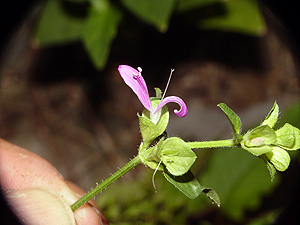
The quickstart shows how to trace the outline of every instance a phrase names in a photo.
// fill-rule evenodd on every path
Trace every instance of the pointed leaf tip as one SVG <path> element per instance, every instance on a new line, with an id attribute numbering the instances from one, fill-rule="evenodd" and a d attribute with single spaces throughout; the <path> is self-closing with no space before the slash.
<path id="1" fill-rule="evenodd" d="M 278 119 L 279 111 L 279 107 L 277 103 L 275 102 L 277 101 L 275 101 L 272 108 L 265 119 L 262 123 L 261 125 L 267 125 L 272 128 L 273 128 L 273 127 L 276 123 Z"/>
<path id="2" fill-rule="evenodd" d="M 241 121 L 240 119 L 235 112 L 231 109 L 224 103 L 221 103 L 217 105 L 223 111 L 227 117 L 232 127 L 232 129 L 234 133 L 235 138 L 237 138 L 241 131 Z"/>
<path id="3" fill-rule="evenodd" d="M 219 207 L 220 207 L 221 203 L 220 198 L 215 190 L 210 188 L 204 188 L 203 191 L 210 200 Z"/>

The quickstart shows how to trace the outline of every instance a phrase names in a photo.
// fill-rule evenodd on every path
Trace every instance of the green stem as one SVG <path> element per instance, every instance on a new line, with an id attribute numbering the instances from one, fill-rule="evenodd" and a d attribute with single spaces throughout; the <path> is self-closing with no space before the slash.
<path id="1" fill-rule="evenodd" d="M 222 140 L 212 141 L 192 142 L 187 142 L 190 148 L 194 149 L 201 148 L 210 148 L 227 147 L 232 147 L 236 146 L 234 140 L 230 139 L 226 140 Z"/>
<path id="2" fill-rule="evenodd" d="M 96 187 L 86 194 L 73 204 L 71 206 L 72 211 L 74 211 L 87 202 L 111 184 L 129 171 L 136 166 L 141 162 L 141 160 L 139 156 L 137 156 L 131 160 L 116 172 L 113 174 L 108 178 L 98 185 Z"/>

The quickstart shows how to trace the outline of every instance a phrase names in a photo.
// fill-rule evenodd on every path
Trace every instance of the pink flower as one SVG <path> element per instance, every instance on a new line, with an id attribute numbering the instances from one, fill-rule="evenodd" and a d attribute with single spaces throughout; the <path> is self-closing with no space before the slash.
<path id="1" fill-rule="evenodd" d="M 186 116 L 188 112 L 186 105 L 182 99 L 176 96 L 171 96 L 163 98 L 157 107 L 154 109 L 151 103 L 150 97 L 148 91 L 146 83 L 144 79 L 141 74 L 142 70 L 139 66 L 138 70 L 137 70 L 127 65 L 120 65 L 118 69 L 120 74 L 124 81 L 133 91 L 137 96 L 144 107 L 153 114 L 154 114 L 160 110 L 163 106 L 170 102 L 174 102 L 178 104 L 180 106 L 180 110 L 175 109 L 174 112 L 177 116 L 182 117 Z"/>

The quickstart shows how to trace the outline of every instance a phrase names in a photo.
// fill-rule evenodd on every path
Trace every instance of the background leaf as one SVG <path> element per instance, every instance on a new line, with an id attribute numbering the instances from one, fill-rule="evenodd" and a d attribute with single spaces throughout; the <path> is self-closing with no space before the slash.
<path id="1" fill-rule="evenodd" d="M 223 0 L 179 0 L 176 7 L 176 11 L 181 13 L 182 12 L 183 12 L 197 8 L 205 6 L 216 3 L 223 2 Z"/>
<path id="2" fill-rule="evenodd" d="M 225 31 L 229 31 L 247 34 L 248 35 L 262 36 L 266 34 L 267 30 L 264 20 L 259 8 L 256 0 L 230 0 L 228 1 L 224 1 L 216 7 L 216 12 L 213 16 L 204 18 L 199 20 L 198 23 L 201 28 L 208 29 L 216 29 Z"/>
<path id="3" fill-rule="evenodd" d="M 56 0 L 48 1 L 45 5 L 36 29 L 34 40 L 35 44 L 42 47 L 52 45 L 61 45 L 80 40 L 80 36 L 85 23 L 85 18 L 80 16 L 72 15 L 66 11 L 68 10 L 63 8 L 62 1 Z M 83 4 L 78 4 L 74 6 L 76 6 L 84 8 L 87 5 Z"/>
<path id="4" fill-rule="evenodd" d="M 178 1 L 174 0 L 127 0 L 114 2 L 113 8 L 109 1 L 65 0 L 47 0 L 39 22 L 36 29 L 33 45 L 39 47 L 48 47 L 48 46 L 69 44 L 81 40 L 85 49 L 96 69 L 102 70 L 106 64 L 110 51 L 111 42 L 116 36 L 119 23 L 121 19 L 121 13 L 128 19 L 128 14 L 121 10 L 116 10 L 125 7 L 136 16 L 137 20 L 123 19 L 125 29 L 127 25 L 141 26 L 140 21 L 143 21 L 154 27 L 161 32 L 166 32 L 169 26 L 170 20 L 175 10 L 174 18 L 189 21 L 188 23 L 195 27 L 202 29 L 216 29 L 229 32 L 235 32 L 250 35 L 264 35 L 266 32 L 266 27 L 257 4 L 256 0 L 246 0 L 242 1 L 236 0 L 225 1 L 221 0 L 182 0 Z M 139 36 L 139 29 L 135 29 L 130 36 Z"/>
<path id="5" fill-rule="evenodd" d="M 158 0 L 123 0 L 122 3 L 126 8 L 138 17 L 145 21 L 146 22 L 156 27 L 160 32 L 164 32 L 168 29 L 169 23 L 170 18 L 173 12 L 176 0 L 162 0 L 164 1 Z"/>
<path id="6" fill-rule="evenodd" d="M 102 69 L 106 64 L 110 51 L 110 46 L 112 41 L 116 35 L 121 16 L 120 12 L 118 11 L 112 6 L 108 4 L 104 4 L 99 7 L 91 7 L 84 30 L 82 36 L 83 44 L 91 59 L 97 69 Z"/>

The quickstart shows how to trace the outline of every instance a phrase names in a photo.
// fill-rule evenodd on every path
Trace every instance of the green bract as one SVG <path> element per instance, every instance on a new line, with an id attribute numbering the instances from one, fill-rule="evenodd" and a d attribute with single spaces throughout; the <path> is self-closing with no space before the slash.
<path id="1" fill-rule="evenodd" d="M 169 120 L 169 112 L 167 107 L 166 105 L 162 107 L 163 108 L 154 114 L 154 115 L 149 112 L 148 110 L 144 109 L 142 113 L 142 116 L 146 117 L 152 121 L 154 123 L 155 123 L 161 135 L 163 131 L 164 132 L 168 124 Z M 150 97 L 153 108 L 156 108 L 158 104 L 159 104 L 161 100 L 160 99 L 156 97 L 152 97 L 151 99 Z"/>
<path id="2" fill-rule="evenodd" d="M 139 155 L 142 161 L 142 163 L 146 165 L 152 169 L 156 170 L 164 171 L 164 167 L 163 164 L 160 163 L 161 159 L 158 158 L 157 153 L 160 151 L 164 138 L 161 138 L 158 143 L 154 146 L 145 150 L 141 151 L 140 149 Z"/>
<path id="3" fill-rule="evenodd" d="M 287 150 L 296 150 L 300 148 L 300 130 L 297 128 L 287 123 L 286 124 L 275 132 L 277 136 L 276 145 L 277 145 Z"/>
<path id="4" fill-rule="evenodd" d="M 139 154 L 143 163 L 153 169 L 156 169 L 162 171 L 166 170 L 172 175 L 176 176 L 180 176 L 188 172 L 190 168 L 195 161 L 197 157 L 196 155 L 191 149 L 182 139 L 176 137 L 172 137 L 165 140 L 162 137 L 160 140 L 155 146 L 139 152 Z"/>
<path id="5" fill-rule="evenodd" d="M 269 161 L 278 171 L 284 171 L 288 168 L 290 161 L 290 157 L 288 153 L 286 151 L 279 147 L 273 147 L 272 151 L 269 152 L 265 154 L 265 155 Z"/>
<path id="6" fill-rule="evenodd" d="M 157 137 L 161 134 L 160 133 L 158 127 L 149 119 L 147 117 L 141 116 L 138 114 L 137 113 L 139 120 L 140 129 L 142 136 L 143 142 L 146 146 L 147 143 L 149 145 L 145 147 L 147 148 L 152 141 Z"/>
<path id="7" fill-rule="evenodd" d="M 154 147 L 148 148 L 149 144 L 162 135 L 166 128 L 168 124 L 169 120 L 169 113 L 166 105 L 162 109 L 153 115 L 148 110 L 144 110 L 141 116 L 138 114 L 141 132 L 143 141 L 140 147 L 140 156 L 143 163 L 153 169 L 157 169 L 163 171 L 165 167 L 171 175 L 180 176 L 186 173 L 190 168 L 196 159 L 196 155 L 186 143 L 182 139 L 175 137 L 169 138 L 165 140 L 161 137 L 158 142 Z M 157 98 L 151 98 L 151 102 L 154 108 L 160 103 L 161 90 L 156 89 Z"/>
<path id="8" fill-rule="evenodd" d="M 150 143 L 164 132 L 168 124 L 169 120 L 169 114 L 167 106 L 165 106 L 155 115 L 160 117 L 154 119 L 158 121 L 156 125 L 151 119 L 150 113 L 148 110 L 144 109 L 141 116 L 138 114 L 140 129 L 142 136 L 144 144 L 148 144 L 149 145 Z M 151 101 L 153 105 L 153 107 L 155 107 L 159 104 L 160 100 L 157 98 L 152 98 Z"/>
<path id="9" fill-rule="evenodd" d="M 267 125 L 263 125 L 253 129 L 252 131 L 246 133 L 243 137 L 243 139 L 240 144 L 241 144 L 242 148 L 257 156 L 259 156 L 268 152 L 272 151 L 272 147 L 270 145 L 274 143 L 276 140 L 276 133 Z"/>
<path id="10" fill-rule="evenodd" d="M 195 161 L 197 157 L 196 155 L 186 143 L 181 139 L 176 137 L 172 137 L 167 139 L 163 142 L 163 143 L 160 150 L 157 155 L 162 161 L 169 173 L 175 176 L 180 176 L 186 173 L 190 168 Z"/>
<path id="11" fill-rule="evenodd" d="M 259 156 L 268 152 L 272 151 L 272 147 L 270 145 L 275 143 L 277 140 L 277 136 L 275 132 L 272 128 L 276 123 L 278 118 L 279 112 L 279 108 L 276 102 L 274 102 L 272 109 L 271 109 L 266 118 L 261 124 L 261 125 L 246 133 L 243 137 L 243 139 L 240 144 L 241 144 L 242 148 L 257 156 Z"/>

